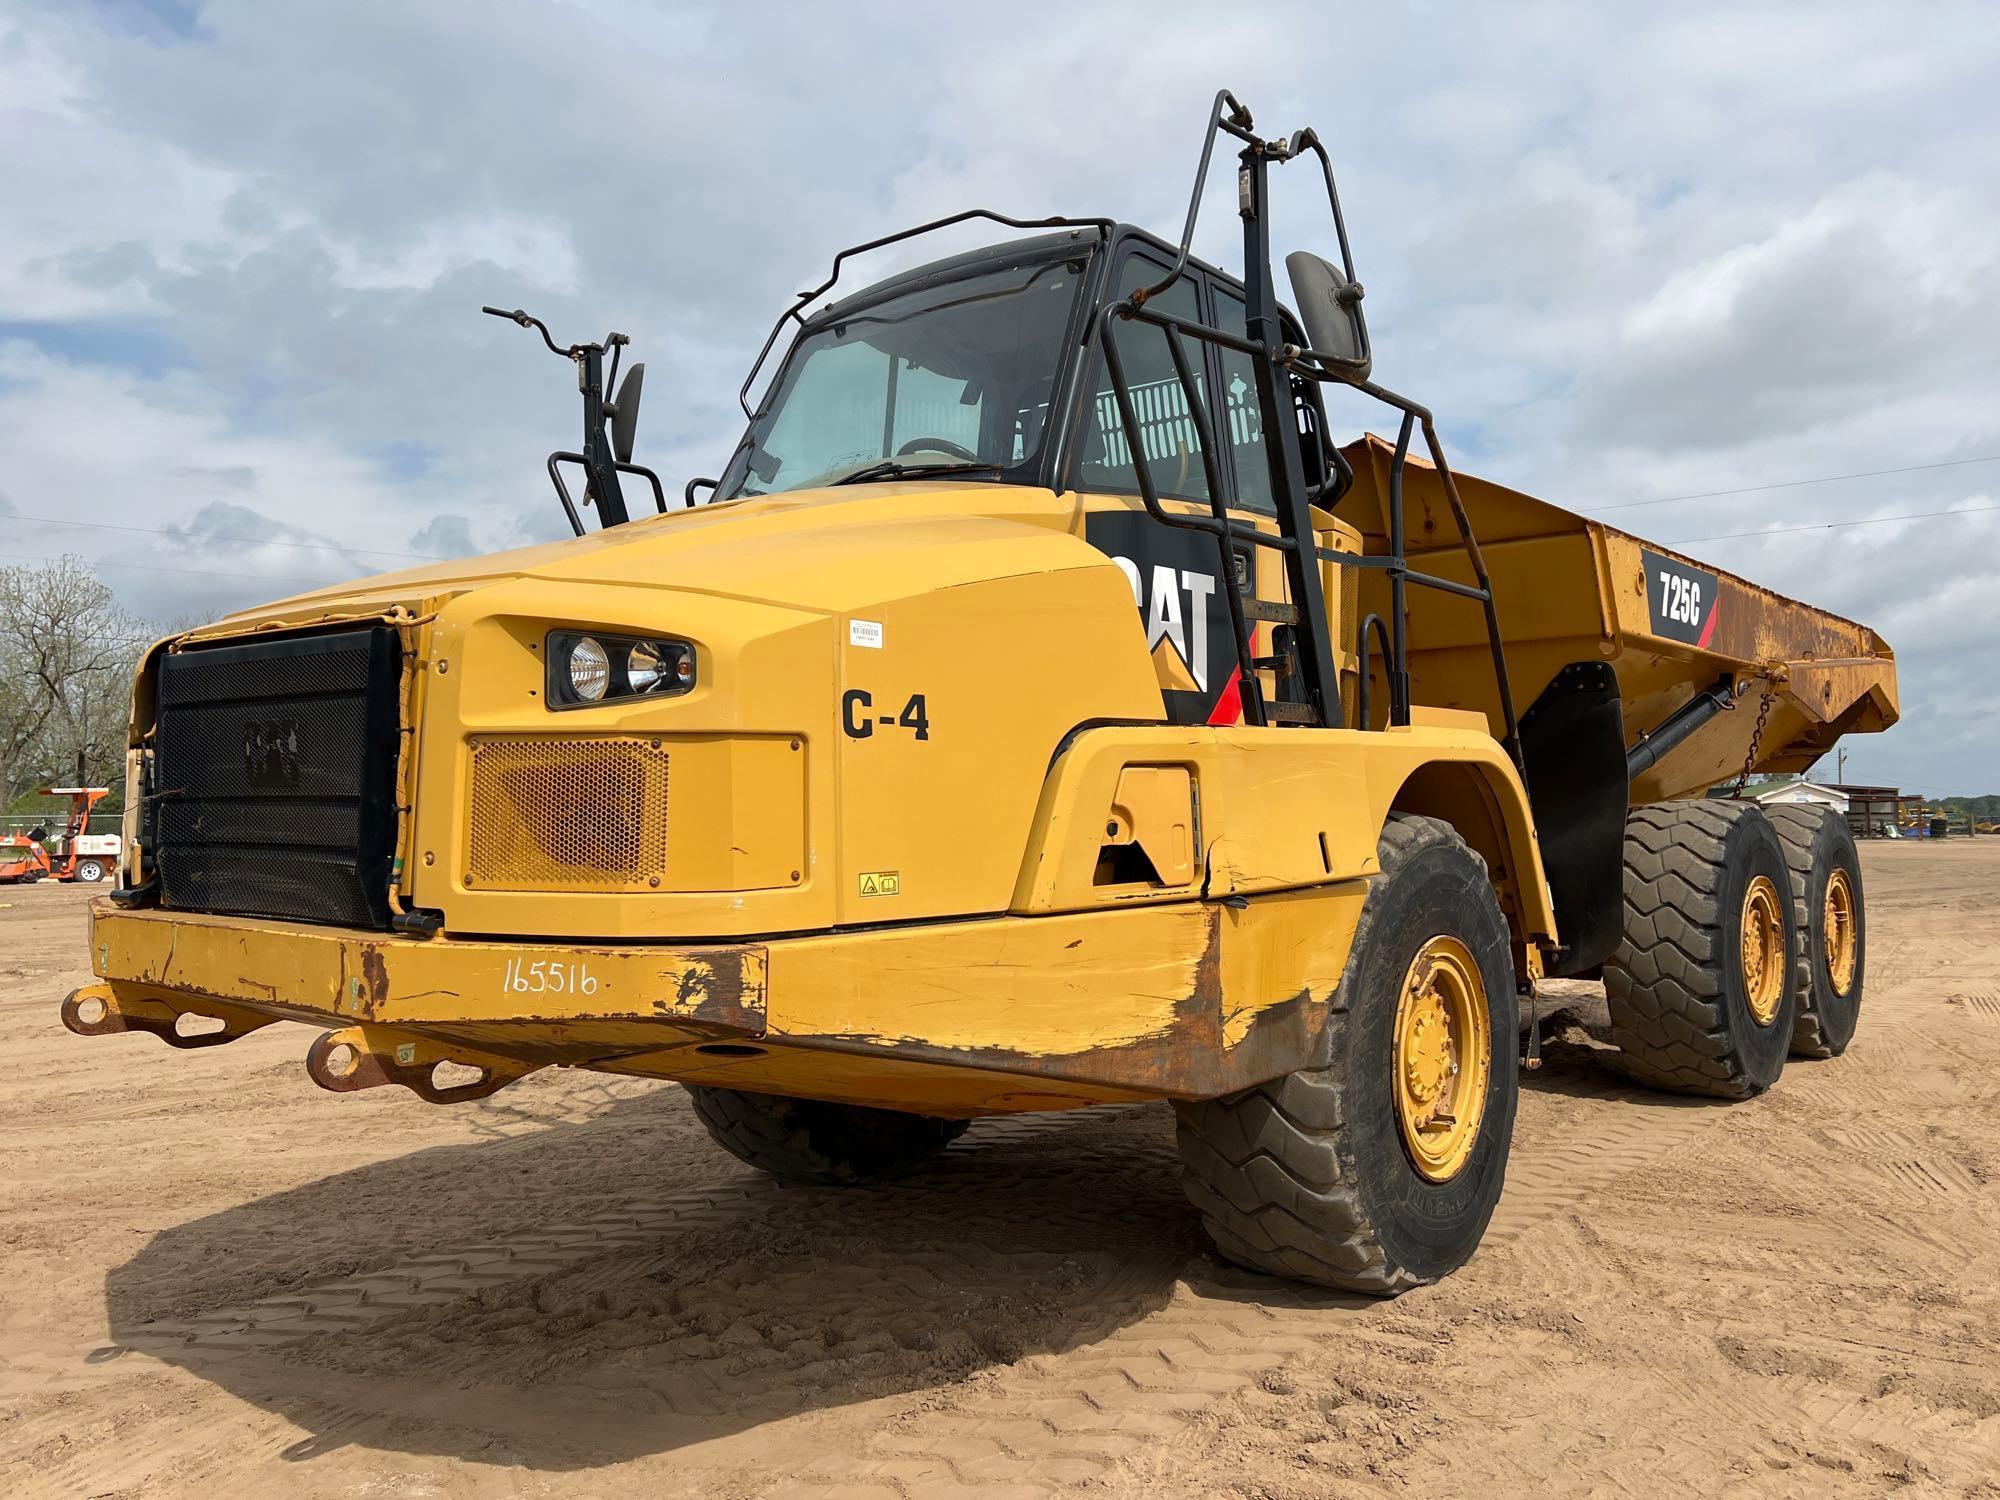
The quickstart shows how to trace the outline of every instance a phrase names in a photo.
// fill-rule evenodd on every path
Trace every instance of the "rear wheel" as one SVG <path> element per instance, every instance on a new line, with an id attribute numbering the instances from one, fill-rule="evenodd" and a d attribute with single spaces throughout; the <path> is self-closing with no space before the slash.
<path id="1" fill-rule="evenodd" d="M 1766 809 L 1783 847 L 1789 872 L 1794 921 L 1801 938 L 1794 984 L 1798 1006 L 1789 1050 L 1796 1056 L 1827 1058 L 1843 1053 L 1857 1029 L 1864 980 L 1866 935 L 1858 849 L 1845 818 L 1835 810 L 1803 806 L 1784 806 Z"/>
<path id="2" fill-rule="evenodd" d="M 75 877 L 78 882 L 93 883 L 101 882 L 105 876 L 105 867 L 101 861 L 94 859 L 86 859 L 78 865 Z"/>
<path id="3" fill-rule="evenodd" d="M 1603 968 L 1613 1036 L 1637 1077 L 1662 1087 L 1726 1098 L 1745 1098 L 1768 1090 L 1783 1069 L 1796 1015 L 1796 931 L 1785 852 L 1770 822 L 1754 804 L 1708 800 L 1642 805 L 1628 816 L 1624 855 L 1624 926 L 1620 944 Z"/>
<path id="4" fill-rule="evenodd" d="M 1515 1114 L 1517 1008 L 1508 928 L 1481 860 L 1449 826 L 1432 819 L 1395 815 L 1379 842 L 1379 863 L 1339 986 L 1328 1002 L 1321 1063 L 1223 1099 L 1176 1106 L 1184 1188 L 1221 1253 L 1242 1265 L 1309 1282 L 1386 1296 L 1435 1280 L 1465 1262 L 1477 1247 L 1501 1191 Z"/>
<path id="5" fill-rule="evenodd" d="M 908 1175 L 927 1164 L 968 1128 L 966 1121 L 941 1119 L 898 1111 L 744 1092 L 725 1088 L 688 1085 L 695 1111 L 717 1144 L 745 1162 L 784 1180 L 823 1185 L 847 1185 Z"/>

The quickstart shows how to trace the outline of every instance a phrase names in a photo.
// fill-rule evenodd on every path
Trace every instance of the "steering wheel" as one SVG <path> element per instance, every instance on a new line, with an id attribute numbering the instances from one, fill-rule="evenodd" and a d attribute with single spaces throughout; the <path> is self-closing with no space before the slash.
<path id="1" fill-rule="evenodd" d="M 919 451 L 940 451 L 965 462 L 978 462 L 978 457 L 973 451 L 949 440 L 933 437 L 920 437 L 908 441 L 897 450 L 896 457 L 903 457 Z"/>

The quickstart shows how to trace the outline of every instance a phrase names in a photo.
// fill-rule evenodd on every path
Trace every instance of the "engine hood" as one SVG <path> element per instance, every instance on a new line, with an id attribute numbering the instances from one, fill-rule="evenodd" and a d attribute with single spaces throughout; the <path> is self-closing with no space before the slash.
<path id="1" fill-rule="evenodd" d="M 240 611 L 199 633 L 205 635 L 288 627 L 444 602 L 474 590 L 520 579 L 648 587 L 720 595 L 834 613 L 967 580 L 1049 568 L 1048 533 L 1079 530 L 1079 502 L 1042 489 L 971 482 L 905 481 L 794 492 L 714 503 L 648 518 L 577 538 L 361 578 Z M 1074 565 L 1101 564 L 1104 558 L 1079 543 Z"/>

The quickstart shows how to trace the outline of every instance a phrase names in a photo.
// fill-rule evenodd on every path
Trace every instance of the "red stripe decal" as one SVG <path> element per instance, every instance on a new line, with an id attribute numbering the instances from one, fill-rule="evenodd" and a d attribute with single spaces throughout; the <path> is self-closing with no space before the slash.
<path id="1" fill-rule="evenodd" d="M 1207 722 L 1212 726 L 1224 726 L 1240 723 L 1242 716 L 1239 667 L 1233 669 L 1220 694 Z"/>
<path id="2" fill-rule="evenodd" d="M 1713 635 L 1719 613 L 1719 598 L 1710 608 L 1707 619 L 1696 643 L 1698 649 L 1707 649 Z"/>

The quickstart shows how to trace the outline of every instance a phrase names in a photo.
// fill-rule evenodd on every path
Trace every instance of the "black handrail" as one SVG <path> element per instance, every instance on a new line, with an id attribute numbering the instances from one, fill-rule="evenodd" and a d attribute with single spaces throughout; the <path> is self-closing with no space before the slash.
<path id="1" fill-rule="evenodd" d="M 805 309 L 838 283 L 843 263 L 850 258 L 978 218 L 1018 229 L 1094 228 L 1108 241 L 1115 229 L 1115 221 L 1105 218 L 1073 218 L 1056 216 L 1031 221 L 976 207 L 838 251 L 834 258 L 828 278 L 818 286 L 798 294 L 793 304 L 780 313 L 739 390 L 739 404 L 747 419 L 754 422 L 757 414 L 748 401 L 748 394 L 787 321 L 797 322 L 803 329 Z"/>
<path id="2" fill-rule="evenodd" d="M 1512 697 L 1491 579 L 1428 409 L 1365 377 L 1370 357 L 1364 328 L 1358 357 L 1342 360 L 1293 344 L 1272 344 L 1153 310 L 1145 304 L 1184 274 L 1216 134 L 1223 131 L 1246 142 L 1238 204 L 1246 227 L 1246 284 L 1269 300 L 1268 241 L 1263 224 L 1265 168 L 1311 150 L 1322 168 L 1345 274 L 1358 287 L 1329 157 L 1314 131 L 1302 130 L 1286 141 L 1263 141 L 1253 134 L 1251 116 L 1226 88 L 1216 94 L 1174 269 L 1164 280 L 1100 309 L 1097 320 L 1112 391 L 1125 430 L 1142 503 L 1152 518 L 1169 526 L 1212 534 L 1217 540 L 1238 653 L 1245 718 L 1256 725 L 1268 722 L 1231 549 L 1236 541 L 1287 552 L 1301 618 L 1320 597 L 1313 559 L 1321 557 L 1345 568 L 1382 568 L 1390 579 L 1391 609 L 1383 645 L 1392 725 L 1410 723 L 1406 587 L 1412 583 L 1482 603 L 1504 727 L 1503 743 L 1516 767 L 1524 770 L 1518 720 Z M 1202 400 L 1181 341 L 1188 336 L 1259 360 L 1260 415 L 1271 440 L 1283 443 L 1289 430 L 1263 367 L 1291 372 L 1306 380 L 1346 383 L 1404 414 L 1389 477 L 1387 557 L 1310 549 L 1305 508 L 1279 493 L 1280 532 L 1276 537 L 1234 520 L 1219 489 Z M 1188 411 L 1202 445 L 1211 515 L 1177 514 L 1164 510 L 1151 475 L 1112 326 L 1114 320 L 1146 322 L 1163 329 Z M 1403 483 L 1411 441 L 1419 425 L 1477 583 L 1471 586 L 1409 569 L 1405 550 Z M 1317 671 L 1307 674 L 1309 695 L 1316 690 L 1322 724 L 1340 724 L 1338 683 L 1314 683 Z M 1371 614 L 1361 627 L 1359 703 L 1363 728 L 1368 722 L 1367 631 L 1371 622 L 1384 635 L 1381 617 Z M 1293 467 L 1273 454 L 1273 483 L 1283 491 Z M 1342 460 L 1335 497 L 1351 482 L 1351 469 Z"/>
<path id="3" fill-rule="evenodd" d="M 1372 627 L 1379 642 L 1386 669 L 1392 658 L 1393 650 L 1387 627 L 1380 614 L 1372 611 L 1361 620 L 1357 633 L 1358 662 L 1357 677 L 1357 727 L 1363 729 L 1372 728 L 1371 697 L 1372 669 L 1370 659 L 1369 632 Z"/>
<path id="4" fill-rule="evenodd" d="M 1130 298 L 1101 308 L 1097 321 L 1112 392 L 1126 435 L 1141 501 L 1152 520 L 1173 528 L 1200 532 L 1214 537 L 1239 665 L 1239 689 L 1245 720 L 1256 727 L 1268 724 L 1234 552 L 1234 542 L 1297 552 L 1295 539 L 1265 532 L 1229 516 L 1213 448 L 1211 430 L 1180 338 L 1183 331 L 1201 338 L 1214 331 L 1143 307 Z M 1113 317 L 1152 324 L 1163 328 L 1201 452 L 1210 503 L 1209 515 L 1168 511 L 1162 504 L 1140 437 L 1141 430 L 1112 324 Z"/>
<path id="5" fill-rule="evenodd" d="M 1225 131 L 1246 141 L 1255 142 L 1255 137 L 1250 132 L 1253 118 L 1227 88 L 1218 91 L 1213 102 L 1206 130 L 1194 185 L 1175 262 L 1165 277 L 1154 285 L 1140 289 L 1132 294 L 1131 301 L 1135 307 L 1142 307 L 1149 300 L 1165 291 L 1179 279 L 1187 263 L 1216 136 L 1219 131 Z M 1223 114 L 1225 103 L 1229 106 L 1230 114 L 1226 121 Z"/>

